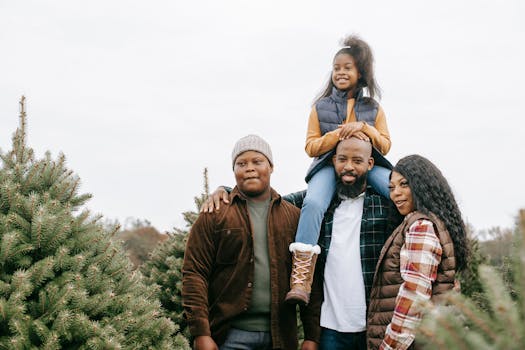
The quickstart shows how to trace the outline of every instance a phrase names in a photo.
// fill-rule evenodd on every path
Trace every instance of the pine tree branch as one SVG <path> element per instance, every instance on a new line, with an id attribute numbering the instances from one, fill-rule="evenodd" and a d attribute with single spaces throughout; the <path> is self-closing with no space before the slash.
<path id="1" fill-rule="evenodd" d="M 26 120 L 25 101 L 25 97 L 23 94 L 19 103 L 20 105 L 20 113 L 19 117 L 20 121 L 20 126 L 18 131 L 15 135 L 16 143 L 16 148 L 17 158 L 19 162 L 24 162 L 24 155 L 26 140 Z"/>

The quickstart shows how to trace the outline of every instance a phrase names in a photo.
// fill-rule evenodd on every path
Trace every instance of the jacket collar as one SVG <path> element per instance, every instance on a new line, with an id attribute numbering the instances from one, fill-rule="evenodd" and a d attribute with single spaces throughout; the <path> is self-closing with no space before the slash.
<path id="1" fill-rule="evenodd" d="M 234 200 L 238 200 L 244 202 L 245 202 L 249 199 L 242 193 L 241 193 L 237 186 L 235 186 L 230 195 L 230 201 L 233 203 Z M 270 201 L 271 203 L 281 201 L 281 197 L 274 189 L 270 187 Z"/>
<path id="2" fill-rule="evenodd" d="M 331 96 L 333 100 L 340 103 L 345 102 L 348 100 L 348 91 L 339 90 L 335 87 L 333 87 L 332 90 Z M 356 101 L 361 100 L 363 97 L 363 88 L 358 88 L 355 93 L 354 97 Z"/>

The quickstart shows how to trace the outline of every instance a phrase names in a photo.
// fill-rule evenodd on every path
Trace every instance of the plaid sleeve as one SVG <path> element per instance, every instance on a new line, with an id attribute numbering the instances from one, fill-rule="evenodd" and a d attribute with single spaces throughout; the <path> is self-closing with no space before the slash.
<path id="1" fill-rule="evenodd" d="M 401 285 L 397 298 L 393 317 L 386 330 L 385 337 L 379 349 L 388 350 L 392 349 L 405 350 L 411 345 L 415 337 L 415 329 L 421 318 L 419 311 L 415 305 L 417 300 L 429 300 L 432 293 L 432 284 L 436 279 L 438 267 L 441 260 L 442 248 L 431 221 L 422 219 L 413 223 L 406 234 L 405 241 L 400 253 L 400 272 L 404 281 Z"/>

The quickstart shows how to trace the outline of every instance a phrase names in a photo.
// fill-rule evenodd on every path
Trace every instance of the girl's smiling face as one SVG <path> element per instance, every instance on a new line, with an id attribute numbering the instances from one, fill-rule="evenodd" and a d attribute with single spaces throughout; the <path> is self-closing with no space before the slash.
<path id="1" fill-rule="evenodd" d="M 405 216 L 415 210 L 413 198 L 409 184 L 407 179 L 400 174 L 395 171 L 392 171 L 389 187 L 390 193 L 390 197 L 393 202 L 401 215 Z"/>
<path id="2" fill-rule="evenodd" d="M 334 58 L 332 74 L 332 81 L 335 87 L 340 90 L 351 90 L 356 88 L 358 80 L 361 76 L 359 72 L 352 56 L 345 53 L 341 53 Z"/>

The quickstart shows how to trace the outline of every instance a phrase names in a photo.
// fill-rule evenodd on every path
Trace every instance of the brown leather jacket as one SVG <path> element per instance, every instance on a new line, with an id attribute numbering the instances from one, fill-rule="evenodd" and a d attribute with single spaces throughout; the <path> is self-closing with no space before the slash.
<path id="1" fill-rule="evenodd" d="M 404 281 L 400 272 L 400 252 L 405 240 L 405 233 L 414 222 L 420 219 L 427 219 L 434 223 L 435 232 L 439 239 L 442 247 L 442 257 L 439 266 L 436 280 L 433 284 L 431 301 L 437 302 L 441 294 L 452 289 L 454 285 L 456 266 L 453 243 L 449 233 L 441 220 L 434 215 L 426 215 L 419 212 L 415 212 L 398 226 L 387 240 L 381 252 L 375 273 L 367 319 L 367 342 L 368 350 L 378 349 L 384 337 L 386 328 L 392 319 L 395 307 L 396 298 L 401 285 Z M 414 342 L 410 348 L 418 348 Z"/>
<path id="2" fill-rule="evenodd" d="M 192 336 L 211 335 L 218 345 L 223 344 L 232 319 L 247 309 L 250 303 L 254 270 L 254 256 L 251 226 L 245 199 L 235 187 L 229 198 L 230 204 L 221 204 L 220 210 L 213 213 L 200 215 L 192 227 L 186 248 L 182 272 L 183 276 L 182 302 Z M 272 189 L 268 221 L 268 238 L 270 265 L 271 297 L 271 331 L 273 348 L 297 350 L 296 307 L 284 303 L 284 298 L 288 290 L 292 263 L 289 245 L 294 241 L 300 210 L 282 199 L 280 195 Z M 321 298 L 312 293 L 310 304 L 300 311 L 304 327 L 305 339 L 318 342 L 320 334 L 319 319 Z"/>

